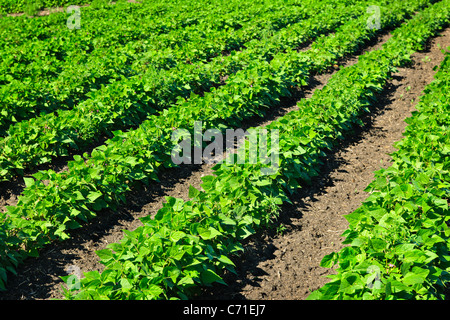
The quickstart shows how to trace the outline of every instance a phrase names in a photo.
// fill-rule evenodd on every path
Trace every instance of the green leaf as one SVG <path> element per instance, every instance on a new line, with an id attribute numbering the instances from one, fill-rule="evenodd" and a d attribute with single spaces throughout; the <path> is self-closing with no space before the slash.
<path id="1" fill-rule="evenodd" d="M 223 255 L 222 255 L 217 259 L 221 262 L 227 265 L 235 266 L 235 265 L 227 256 Z"/>
<path id="2" fill-rule="evenodd" d="M 216 229 L 212 227 L 210 227 L 207 229 L 200 227 L 199 226 L 198 230 L 200 237 L 205 240 L 209 240 L 217 236 L 223 234 L 220 232 Z"/>
<path id="3" fill-rule="evenodd" d="M 386 286 L 385 287 L 385 293 L 388 298 L 392 293 L 392 289 L 391 282 L 387 282 Z"/>
<path id="4" fill-rule="evenodd" d="M 23 180 L 24 178 L 25 185 L 28 189 L 29 188 L 35 184 L 35 180 L 32 178 L 24 177 Z"/>
<path id="5" fill-rule="evenodd" d="M 338 253 L 334 252 L 331 253 L 323 257 L 320 263 L 320 266 L 326 268 L 331 268 L 334 264 L 338 256 Z"/>
<path id="6" fill-rule="evenodd" d="M 85 200 L 85 199 L 81 192 L 80 191 L 76 191 L 74 192 L 75 198 L 75 200 Z"/>
<path id="7" fill-rule="evenodd" d="M 191 185 L 189 187 L 189 192 L 188 194 L 189 198 L 193 198 L 197 197 L 200 193 L 200 191 Z"/>
<path id="8" fill-rule="evenodd" d="M 420 284 L 424 282 L 429 273 L 429 270 L 418 267 L 413 267 L 412 271 L 407 273 L 403 279 L 403 283 L 408 286 L 418 284 Z"/>
<path id="9" fill-rule="evenodd" d="M 181 199 L 176 199 L 175 204 L 173 206 L 173 210 L 177 212 L 181 211 L 183 209 L 184 201 Z"/>
<path id="10" fill-rule="evenodd" d="M 168 270 L 168 275 L 175 284 L 178 277 L 181 273 L 180 269 L 176 267 L 170 267 L 169 272 Z"/>
<path id="11" fill-rule="evenodd" d="M 78 222 L 74 220 L 71 220 L 67 222 L 67 226 L 71 229 L 76 229 L 81 227 L 81 226 Z"/>
<path id="12" fill-rule="evenodd" d="M 189 276 L 186 276 L 182 278 L 178 281 L 177 285 L 184 286 L 188 286 L 193 285 L 195 284 L 193 279 Z"/>
<path id="13" fill-rule="evenodd" d="M 91 192 L 89 193 L 87 198 L 92 202 L 93 202 L 97 199 L 102 196 L 102 193 L 100 192 Z"/>
<path id="14" fill-rule="evenodd" d="M 322 287 L 319 289 L 315 291 L 309 296 L 308 296 L 307 300 L 329 300 L 336 299 L 336 298 L 338 294 L 341 283 L 340 281 L 334 281 L 326 284 Z"/>
<path id="15" fill-rule="evenodd" d="M 149 299 L 154 299 L 160 297 L 160 295 L 164 293 L 164 290 L 160 287 L 154 284 L 150 284 L 147 288 L 143 289 L 141 286 L 141 290 L 145 292 L 145 294 L 150 295 Z"/>
<path id="16" fill-rule="evenodd" d="M 375 238 L 370 240 L 371 243 L 373 248 L 378 252 L 379 252 L 383 251 L 386 247 L 387 243 L 386 240 L 381 239 L 377 238 Z"/>
<path id="17" fill-rule="evenodd" d="M 174 231 L 176 232 L 172 232 L 170 236 L 171 241 L 176 242 L 180 240 L 181 239 L 186 236 L 186 233 L 185 233 L 181 231 Z"/>
<path id="18" fill-rule="evenodd" d="M 253 183 L 257 186 L 267 186 L 272 184 L 272 181 L 269 179 L 262 179 L 264 180 L 259 180 Z"/>
<path id="19" fill-rule="evenodd" d="M 219 275 L 217 275 L 213 270 L 209 269 L 208 269 L 204 271 L 203 271 L 200 276 L 202 282 L 207 285 L 212 284 L 210 283 L 216 282 L 221 283 L 226 285 L 226 284 Z"/>
<path id="20" fill-rule="evenodd" d="M 377 177 L 375 181 L 375 186 L 378 190 L 382 190 L 387 184 L 387 181 L 385 177 L 379 176 L 381 177 Z"/>
<path id="21" fill-rule="evenodd" d="M 97 250 L 96 253 L 102 261 L 102 262 L 106 262 L 112 259 L 113 258 L 113 254 L 111 250 L 107 249 L 103 249 L 101 250 Z"/>
<path id="22" fill-rule="evenodd" d="M 254 234 L 255 231 L 249 226 L 244 226 L 240 228 L 237 233 L 239 239 L 244 239 L 253 234 Z"/>
<path id="23" fill-rule="evenodd" d="M 356 290 L 361 289 L 364 287 L 364 283 L 361 279 L 359 275 L 356 273 L 349 273 L 345 275 L 345 276 L 341 281 L 341 283 L 339 291 L 349 294 L 353 294 Z"/>
<path id="24" fill-rule="evenodd" d="M 124 278 L 123 277 L 120 281 L 120 284 L 123 291 L 129 291 L 132 287 L 132 286 L 128 279 Z"/>
<path id="25" fill-rule="evenodd" d="M 443 147 L 441 152 L 446 155 L 450 155 L 450 144 L 445 144 L 444 147 Z"/>

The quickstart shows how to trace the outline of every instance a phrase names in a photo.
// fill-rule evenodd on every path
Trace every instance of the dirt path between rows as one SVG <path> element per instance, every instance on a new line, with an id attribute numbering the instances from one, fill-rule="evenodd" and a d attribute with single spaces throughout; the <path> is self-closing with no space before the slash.
<path id="1" fill-rule="evenodd" d="M 426 84 L 432 80 L 434 66 L 439 64 L 443 57 L 437 44 L 444 48 L 450 45 L 450 29 L 446 29 L 441 36 L 431 41 L 428 50 L 414 55 L 414 65 L 410 68 L 403 68 L 396 74 L 389 87 L 380 97 L 380 101 L 371 117 L 366 120 L 367 126 L 359 134 L 344 142 L 337 152 L 330 154 L 322 174 L 311 188 L 305 188 L 292 199 L 294 204 L 283 208 L 280 221 L 286 229 L 283 233 L 264 232 L 251 238 L 245 246 L 245 253 L 236 260 L 238 276 L 226 275 L 228 287 L 217 286 L 205 291 L 198 298 L 219 299 L 304 299 L 311 290 L 315 290 L 327 281 L 322 276 L 331 272 L 318 266 L 324 254 L 339 250 L 342 239 L 338 236 L 348 227 L 342 215 L 355 210 L 367 195 L 362 191 L 373 178 L 373 171 L 389 165 L 388 153 L 393 151 L 393 143 L 400 139 L 405 126 L 403 119 L 409 116 L 414 107 L 412 99 L 416 100 Z M 54 245 L 42 251 L 39 258 L 28 260 L 18 268 L 18 275 L 9 277 L 8 291 L 0 293 L 0 299 L 62 299 L 60 277 L 72 272 L 76 273 L 103 269 L 94 251 L 105 248 L 108 243 L 121 241 L 123 229 L 134 229 L 142 224 L 137 218 L 156 213 L 162 206 L 164 195 L 187 199 L 188 185 L 200 187 L 202 175 L 211 174 L 211 165 L 188 166 L 165 172 L 161 178 L 161 183 L 135 190 L 127 197 L 128 205 L 115 212 L 103 212 L 86 226 L 72 233 L 72 239 Z M 324 86 L 333 73 L 314 77 L 313 84 L 303 92 L 303 97 L 308 98 L 315 90 Z M 253 125 L 264 125 L 296 107 L 292 102 L 276 110 L 263 121 Z M 379 48 L 391 35 L 385 33 L 376 43 L 372 43 L 365 51 Z M 344 62 L 343 67 L 358 61 L 354 58 Z M 12 188 L 11 199 L 18 192 Z"/>

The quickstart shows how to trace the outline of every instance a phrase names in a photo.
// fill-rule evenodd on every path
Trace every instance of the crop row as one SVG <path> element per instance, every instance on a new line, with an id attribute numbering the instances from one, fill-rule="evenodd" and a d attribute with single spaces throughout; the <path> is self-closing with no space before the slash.
<path id="1" fill-rule="evenodd" d="M 296 46 L 325 32 L 336 29 L 344 20 L 355 16 L 364 9 L 364 1 L 356 5 L 347 7 L 330 5 L 322 8 L 323 12 L 313 18 L 293 25 L 276 33 L 264 42 L 250 41 L 246 43 L 246 49 L 242 51 L 234 51 L 228 56 L 213 58 L 210 63 L 181 64 L 169 70 L 161 70 L 150 66 L 144 74 L 113 83 L 97 91 L 91 93 L 89 99 L 69 110 L 64 110 L 23 121 L 11 126 L 6 137 L 0 140 L 1 151 L 0 156 L 0 178 L 4 180 L 11 178 L 15 173 L 22 174 L 24 168 L 32 168 L 37 165 L 48 162 L 54 157 L 68 154 L 74 150 L 82 150 L 86 145 L 102 135 L 109 135 L 112 128 L 119 129 L 137 125 L 149 115 L 167 108 L 182 98 L 189 98 L 192 93 L 199 94 L 221 84 L 221 77 L 228 75 L 227 84 L 217 90 L 224 92 L 230 87 L 243 84 L 229 84 L 234 77 L 239 76 L 236 72 L 260 61 L 263 65 L 276 54 L 285 50 L 295 52 L 287 46 Z M 361 27 L 365 22 L 366 17 L 362 16 L 349 27 L 343 28 L 336 36 L 320 38 L 304 56 L 313 58 L 315 71 L 331 65 L 327 57 L 341 57 L 359 45 L 369 31 L 353 34 L 353 27 Z M 340 9 L 336 15 L 324 22 L 319 22 L 337 10 Z M 411 8 L 403 6 L 398 9 L 405 14 Z M 176 108 L 183 108 L 184 101 L 176 104 Z M 422 5 L 427 1 L 416 1 L 417 5 Z M 358 35 L 360 40 L 352 42 Z M 205 93 L 209 96 L 214 95 L 210 92 Z"/>
<path id="2" fill-rule="evenodd" d="M 158 1 L 130 3 L 126 0 L 119 0 L 113 5 L 96 5 L 92 2 L 90 6 L 82 8 L 83 26 L 93 30 L 93 35 L 101 37 L 108 35 L 107 39 L 110 44 L 118 42 L 122 43 L 151 34 L 164 34 L 176 29 L 183 28 L 200 23 L 206 19 L 210 18 L 210 13 L 225 13 L 242 8 L 245 16 L 246 8 L 242 6 L 242 2 L 230 1 L 228 6 L 219 6 L 209 1 L 192 1 L 174 2 Z M 25 17 L 5 17 L 0 20 L 0 42 L 2 50 L 8 50 L 15 46 L 20 46 L 28 42 L 37 39 L 45 41 L 56 35 L 70 34 L 70 30 L 60 27 L 65 25 L 70 14 L 57 12 L 50 15 L 41 17 L 37 19 L 29 19 Z M 233 26 L 233 22 L 224 20 L 218 15 L 216 22 L 217 27 Z M 119 27 L 113 25 L 113 21 L 119 22 L 127 20 L 128 24 Z M 142 21 L 146 22 L 145 28 L 136 29 Z M 119 34 L 114 35 L 110 33 L 111 29 L 120 30 Z M 260 7 L 262 3 L 255 3 L 255 7 Z M 130 15 L 134 16 L 134 20 L 127 19 Z M 270 0 L 271 3 L 279 0 Z M 97 25 L 97 29 L 92 27 Z"/>
<path id="3" fill-rule="evenodd" d="M 366 190 L 370 194 L 366 201 L 357 210 L 345 216 L 349 223 L 348 229 L 343 233 L 345 246 L 341 251 L 331 253 L 323 258 L 321 266 L 328 268 L 338 264 L 337 274 L 330 276 L 331 281 L 311 294 L 307 299 L 381 299 L 386 300 L 409 299 L 421 300 L 428 299 L 444 299 L 450 278 L 449 224 L 450 214 L 449 206 L 450 192 L 450 124 L 448 92 L 450 88 L 450 55 L 448 52 L 432 83 L 426 87 L 412 117 L 406 120 L 408 124 L 404 134 L 404 138 L 395 145 L 397 149 L 392 155 L 392 167 L 375 172 L 375 178 Z"/>
<path id="4" fill-rule="evenodd" d="M 129 189 L 128 184 L 142 181 L 157 180 L 157 174 L 161 166 L 172 166 L 170 156 L 174 143 L 171 138 L 174 128 L 191 128 L 194 121 L 202 120 L 207 128 L 217 128 L 221 129 L 238 124 L 241 120 L 262 112 L 264 108 L 277 105 L 280 97 L 288 95 L 295 85 L 306 83 L 314 66 L 315 57 L 319 59 L 319 66 L 324 67 L 326 62 L 332 65 L 333 61 L 324 58 L 315 50 L 308 52 L 291 51 L 278 54 L 269 62 L 257 58 L 248 68 L 230 76 L 227 85 L 202 96 L 194 96 L 165 111 L 161 117 L 155 116 L 144 122 L 138 129 L 127 132 L 116 132 L 115 137 L 107 142 L 104 146 L 96 148 L 89 157 L 76 156 L 68 163 L 69 171 L 58 174 L 51 170 L 35 173 L 34 178 L 25 178 L 26 187 L 16 207 L 7 207 L 7 212 L 1 215 L 0 237 L 3 251 L 1 265 L 10 270 L 28 255 L 37 255 L 40 248 L 54 240 L 68 238 L 67 229 L 75 228 L 104 208 L 114 208 L 125 201 L 125 194 Z M 362 20 L 348 22 L 341 37 L 337 34 L 329 39 L 336 39 L 340 41 L 335 44 L 340 50 L 333 49 L 337 60 L 341 56 L 357 50 L 366 41 L 375 37 L 381 30 L 368 30 Z M 398 25 L 407 14 L 423 7 L 425 2 L 415 1 L 401 1 L 387 6 L 388 10 L 381 21 L 382 28 Z"/>
<path id="5" fill-rule="evenodd" d="M 154 218 L 148 217 L 141 219 L 144 225 L 133 231 L 126 231 L 121 242 L 108 245 L 106 249 L 97 252 L 105 268 L 102 272 L 94 271 L 86 272 L 80 282 L 71 282 L 65 297 L 72 299 L 152 299 L 187 298 L 200 285 L 210 285 L 215 282 L 224 283 L 219 273 L 225 269 L 235 272 L 231 256 L 242 249 L 240 241 L 254 233 L 256 229 L 268 226 L 279 210 L 279 205 L 289 200 L 289 195 L 318 173 L 324 151 L 331 148 L 355 125 L 360 123 L 359 117 L 369 110 L 370 105 L 376 100 L 376 93 L 381 91 L 397 66 L 407 63 L 414 51 L 422 48 L 426 40 L 448 23 L 450 16 L 450 0 L 445 0 L 419 13 L 409 22 L 399 28 L 382 48 L 362 55 L 357 64 L 342 69 L 334 75 L 323 89 L 315 92 L 312 98 L 299 101 L 297 110 L 291 112 L 268 125 L 266 130 L 280 130 L 277 139 L 279 147 L 279 169 L 271 175 L 261 174 L 265 164 L 230 164 L 226 162 L 214 166 L 214 175 L 203 177 L 202 192 L 190 186 L 189 193 L 190 201 L 170 197 Z M 250 146 L 247 139 L 244 151 L 248 158 Z"/>

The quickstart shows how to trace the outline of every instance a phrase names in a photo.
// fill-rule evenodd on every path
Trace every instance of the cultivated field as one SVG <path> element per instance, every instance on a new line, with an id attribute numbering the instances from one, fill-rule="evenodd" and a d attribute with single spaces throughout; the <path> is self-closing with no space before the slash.
<path id="1" fill-rule="evenodd" d="M 449 228 L 450 166 L 450 1 L 413 0 L 379 1 L 347 0 L 249 0 L 93 1 L 43 1 L 35 6 L 22 1 L 0 0 L 0 166 L 0 299 L 301 299 L 364 299 L 387 300 L 445 299 L 450 278 Z"/>

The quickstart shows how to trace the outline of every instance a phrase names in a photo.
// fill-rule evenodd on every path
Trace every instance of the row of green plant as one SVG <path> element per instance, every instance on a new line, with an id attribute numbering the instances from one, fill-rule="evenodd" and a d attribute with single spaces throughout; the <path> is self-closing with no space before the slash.
<path id="1" fill-rule="evenodd" d="M 67 5 L 71 5 L 88 4 L 94 1 L 82 0 L 34 0 L 0 0 L 0 14 L 13 13 L 26 13 L 29 15 L 35 14 L 37 10 L 48 8 L 59 7 Z"/>
<path id="2" fill-rule="evenodd" d="M 227 6 L 214 4 L 206 4 L 202 10 L 195 12 L 196 18 L 192 17 L 193 12 L 176 10 L 178 23 L 170 26 L 174 19 L 173 13 L 161 15 L 155 14 L 158 7 L 148 5 L 135 8 L 138 4 L 119 3 L 102 10 L 87 10 L 91 8 L 82 8 L 80 20 L 84 24 L 80 30 L 65 28 L 67 20 L 72 14 L 60 13 L 38 19 L 25 19 L 36 22 L 24 26 L 18 21 L 12 20 L 8 26 L 12 29 L 0 37 L 5 43 L 1 46 L 2 76 L 13 63 L 17 69 L 13 72 L 9 71 L 9 76 L 18 79 L 25 77 L 26 73 L 21 72 L 25 66 L 37 60 L 49 60 L 53 63 L 57 64 L 67 56 L 92 51 L 99 48 L 121 45 L 125 45 L 131 42 L 136 42 L 143 47 L 139 50 L 160 50 L 170 47 L 182 46 L 191 35 L 213 30 L 239 30 L 250 21 L 268 13 L 276 14 L 275 8 L 285 11 L 289 20 L 301 19 L 304 15 L 299 14 L 292 16 L 296 11 L 300 12 L 313 5 L 308 0 L 303 7 L 292 6 L 290 2 L 281 3 L 277 0 L 272 0 L 264 5 L 256 4 L 243 9 L 234 2 L 230 2 Z M 18 43 L 22 38 L 15 38 L 16 34 L 23 28 L 30 29 L 31 27 L 35 30 L 29 30 L 27 41 Z M 253 32 L 257 31 L 258 26 L 253 26 Z"/>
<path id="3" fill-rule="evenodd" d="M 83 28 L 91 30 L 91 36 L 107 37 L 108 43 L 99 43 L 106 46 L 111 43 L 122 41 L 122 44 L 144 36 L 164 34 L 176 29 L 186 27 L 200 22 L 204 16 L 202 10 L 198 12 L 198 19 L 194 18 L 192 12 L 184 7 L 179 9 L 164 10 L 165 14 L 159 14 L 161 2 L 157 2 L 152 6 L 153 2 L 137 3 L 131 3 L 121 0 L 115 4 L 99 8 L 91 6 L 80 8 Z M 81 36 L 87 36 L 82 33 L 62 27 L 67 25 L 67 20 L 75 12 L 67 12 L 67 8 L 62 12 L 57 12 L 33 19 L 22 16 L 16 17 L 5 17 L 0 20 L 0 39 L 2 58 L 8 55 L 15 48 L 28 47 L 37 40 L 43 41 L 56 48 L 56 43 L 47 42 L 54 37 L 69 36 L 77 40 Z M 155 22 L 148 21 L 143 29 L 136 29 L 138 22 L 142 22 L 146 18 Z M 127 21 L 127 24 L 122 24 L 120 29 L 112 24 L 114 21 L 118 23 Z M 115 35 L 111 34 L 111 28 L 121 32 Z M 202 3 L 206 9 L 215 10 L 206 4 Z M 135 15 L 135 20 L 126 20 L 131 15 Z M 192 5 L 192 10 L 199 9 Z"/>
<path id="4" fill-rule="evenodd" d="M 248 1 L 229 1 L 226 6 L 221 3 L 203 0 L 195 1 L 153 1 L 131 2 L 127 0 L 120 0 L 110 5 L 101 7 L 91 6 L 81 8 L 81 15 L 84 20 L 82 25 L 91 30 L 93 34 L 98 36 L 107 35 L 109 40 L 116 40 L 111 43 L 119 41 L 123 44 L 131 40 L 165 33 L 197 24 L 210 19 L 211 14 L 218 14 L 214 27 L 237 28 L 236 22 L 220 15 L 241 10 L 243 17 L 247 16 L 247 21 L 255 15 L 246 15 L 250 11 Z M 30 19 L 23 16 L 17 17 L 5 17 L 0 20 L 0 50 L 10 49 L 12 45 L 19 46 L 36 39 L 45 40 L 52 38 L 52 34 L 70 34 L 74 37 L 77 37 L 61 26 L 66 25 L 67 19 L 73 12 L 69 14 L 65 11 L 55 13 L 35 19 Z M 261 13 L 265 11 L 264 4 L 269 8 L 275 3 L 281 8 L 288 4 L 294 6 L 308 6 L 312 1 L 299 2 L 295 0 L 284 1 L 278 0 L 261 0 L 251 2 L 254 8 Z M 119 22 L 129 16 L 134 16 L 135 20 L 129 20 L 126 25 L 118 26 L 110 22 L 114 21 Z M 121 32 L 115 36 L 109 33 L 111 28 Z M 140 22 L 145 22 L 146 26 L 142 29 L 137 28 Z M 93 28 L 94 24 L 99 28 Z"/>
<path id="5" fill-rule="evenodd" d="M 71 109 L 75 105 L 88 98 L 91 91 L 98 90 L 112 82 L 144 72 L 149 64 L 158 69 L 168 69 L 179 63 L 205 61 L 226 51 L 237 49 L 254 37 L 258 37 L 269 28 L 276 30 L 305 17 L 312 10 L 318 11 L 317 7 L 306 10 L 290 6 L 292 9 L 281 8 L 286 15 L 280 16 L 280 12 L 272 10 L 272 6 L 267 5 L 263 12 L 258 6 L 253 6 L 245 12 L 221 14 L 223 20 L 232 20 L 238 30 L 212 27 L 217 23 L 216 12 L 211 12 L 210 18 L 204 22 L 162 34 L 128 42 L 123 45 L 118 43 L 104 47 L 92 44 L 98 39 L 92 40 L 91 29 L 83 30 L 84 37 L 62 41 L 59 34 L 49 40 L 26 44 L 32 48 L 15 48 L 15 53 L 9 53 L 3 61 L 7 62 L 0 69 L 5 85 L 0 88 L 0 129 L 4 134 L 9 125 L 15 122 L 33 117 L 43 112 L 48 113 L 56 110 Z M 125 24 L 135 15 L 129 15 L 126 21 L 114 21 L 114 23 Z M 25 51 L 25 56 L 14 57 L 17 51 Z M 145 28 L 150 22 L 142 21 L 139 28 Z M 254 15 L 259 12 L 258 17 L 247 22 L 249 16 Z M 113 28 L 107 28 L 112 33 L 117 31 Z"/>
<path id="6" fill-rule="evenodd" d="M 171 138 L 174 128 L 191 128 L 194 121 L 203 121 L 204 129 L 211 128 L 223 129 L 239 124 L 241 120 L 263 112 L 265 107 L 276 106 L 282 96 L 286 96 L 295 91 L 295 86 L 307 83 L 315 56 L 320 59 L 319 65 L 323 68 L 324 59 L 314 50 L 310 52 L 294 52 L 276 54 L 271 61 L 256 59 L 249 67 L 230 76 L 227 85 L 202 96 L 194 96 L 165 111 L 161 117 L 153 117 L 143 123 L 138 129 L 127 132 L 116 132 L 114 138 L 108 141 L 106 145 L 94 149 L 90 156 L 75 156 L 73 161 L 68 162 L 68 171 L 57 174 L 51 170 L 38 172 L 31 178 L 25 178 L 26 187 L 19 198 L 16 206 L 9 206 L 6 213 L 0 214 L 1 220 L 0 230 L 2 267 L 10 271 L 27 256 L 38 254 L 39 249 L 55 240 L 69 238 L 68 230 L 78 227 L 104 208 L 114 208 L 125 202 L 125 195 L 130 188 L 129 184 L 158 180 L 157 174 L 162 166 L 173 166 L 170 153 L 176 143 Z M 367 41 L 374 38 L 382 30 L 367 30 L 365 23 L 357 23 L 352 22 L 344 44 L 340 36 L 331 37 L 340 41 L 341 51 L 332 50 L 343 55 L 358 50 Z M 406 10 L 416 10 L 423 6 L 422 2 L 412 0 L 408 2 L 399 1 L 386 8 L 398 8 L 384 13 L 381 23 L 382 29 L 400 24 Z"/>
<path id="7" fill-rule="evenodd" d="M 310 294 L 309 300 L 319 299 L 334 300 L 349 299 L 413 300 L 445 299 L 450 278 L 449 226 L 450 212 L 449 208 L 450 190 L 450 121 L 449 110 L 450 102 L 448 94 L 450 87 L 450 55 L 448 52 L 432 83 L 427 86 L 412 116 L 405 121 L 409 124 L 405 131 L 403 140 L 395 144 L 397 149 L 392 155 L 392 165 L 387 169 L 383 169 L 375 172 L 375 177 L 366 190 L 370 195 L 357 210 L 345 216 L 350 226 L 341 236 L 345 237 L 343 249 L 325 256 L 320 265 L 327 268 L 337 266 L 337 270 L 330 276 L 331 280 L 324 286 Z"/>
<path id="8" fill-rule="evenodd" d="M 175 107 L 184 109 L 183 101 L 195 93 L 199 99 L 204 92 L 220 85 L 224 76 L 229 75 L 227 82 L 219 91 L 225 91 L 231 86 L 247 87 L 252 84 L 248 81 L 230 84 L 231 78 L 240 77 L 236 72 L 247 68 L 251 64 L 265 65 L 276 54 L 285 50 L 297 54 L 287 45 L 298 45 L 330 30 L 334 30 L 346 20 L 354 17 L 364 11 L 366 3 L 357 1 L 354 5 L 346 6 L 342 5 L 338 6 L 330 5 L 323 7 L 323 12 L 310 20 L 305 20 L 281 30 L 263 41 L 254 40 L 246 43 L 246 50 L 234 51 L 229 55 L 216 57 L 210 63 L 180 64 L 169 70 L 161 70 L 150 65 L 144 74 L 110 84 L 102 89 L 91 93 L 89 99 L 69 110 L 63 110 L 20 122 L 10 127 L 7 136 L 0 140 L 0 178 L 6 181 L 16 174 L 23 174 L 23 169 L 50 162 L 52 158 L 67 155 L 75 150 L 80 150 L 103 135 L 110 135 L 113 129 L 121 129 L 138 125 L 149 115 L 170 107 L 178 101 Z M 312 59 L 313 63 L 310 72 L 321 71 L 324 67 L 332 65 L 330 60 L 325 60 L 327 56 L 341 57 L 345 54 L 354 51 L 369 34 L 376 34 L 364 28 L 366 16 L 362 16 L 355 22 L 341 30 L 335 35 L 318 39 L 307 53 L 300 53 L 307 59 Z M 412 7 L 402 5 L 394 12 L 401 12 L 406 17 L 412 9 L 425 5 L 427 1 L 419 0 Z M 337 14 L 326 20 L 336 9 L 340 9 Z M 353 28 L 362 29 L 361 33 L 353 33 Z M 218 93 L 206 92 L 207 97 Z M 248 72 L 258 73 L 258 66 L 254 66 L 255 71 Z"/>
<path id="9" fill-rule="evenodd" d="M 220 274 L 225 270 L 236 272 L 231 257 L 243 249 L 239 242 L 261 228 L 268 227 L 277 216 L 281 203 L 289 201 L 290 195 L 318 173 L 325 151 L 330 149 L 356 126 L 362 124 L 360 118 L 362 114 L 370 112 L 370 105 L 376 102 L 376 94 L 382 91 L 396 67 L 410 62 L 412 53 L 424 47 L 425 41 L 450 21 L 450 0 L 445 0 L 417 14 L 412 20 L 393 32 L 393 37 L 378 50 L 372 51 L 360 57 L 357 64 L 342 69 L 334 75 L 323 89 L 315 92 L 312 98 L 299 101 L 297 110 L 291 112 L 265 127 L 269 131 L 278 130 L 279 134 L 275 141 L 270 139 L 269 150 L 276 141 L 279 146 L 279 169 L 270 175 L 263 174 L 264 164 L 236 164 L 236 154 L 232 155 L 235 164 L 225 162 L 214 166 L 214 175 L 203 177 L 202 192 L 191 186 L 189 190 L 190 201 L 168 197 L 167 201 L 154 217 L 141 218 L 143 225 L 132 231 L 125 231 L 123 239 L 118 243 L 109 244 L 107 248 L 97 252 L 104 267 L 103 272 L 93 271 L 85 272 L 83 279 L 74 281 L 73 277 L 64 277 L 69 287 L 65 292 L 67 299 L 156 299 L 189 298 L 201 286 L 224 282 Z M 428 238 L 427 232 L 415 241 L 446 242 Z M 405 272 L 414 272 L 417 267 L 412 262 L 405 266 Z M 249 157 L 250 144 L 248 139 L 241 153 Z M 384 241 L 374 241 L 380 250 Z M 415 261 L 416 257 L 411 255 L 409 261 Z M 371 240 L 363 237 L 360 242 Z"/>

